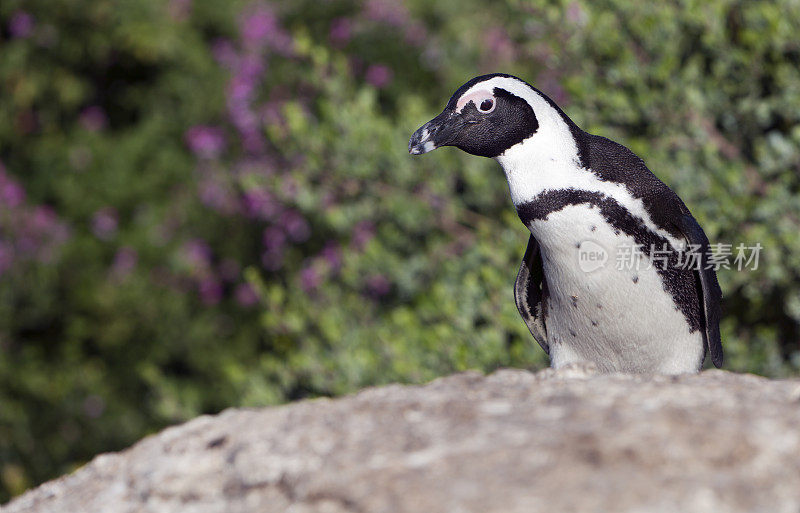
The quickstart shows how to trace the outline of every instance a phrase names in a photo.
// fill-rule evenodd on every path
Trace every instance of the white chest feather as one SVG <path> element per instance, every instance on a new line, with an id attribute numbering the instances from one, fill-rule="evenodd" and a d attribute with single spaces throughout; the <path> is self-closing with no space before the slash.
<path id="1" fill-rule="evenodd" d="M 574 205 L 550 214 L 546 221 L 533 221 L 529 228 L 540 245 L 548 291 L 546 327 L 552 365 L 558 367 L 577 361 L 593 361 L 603 371 L 680 373 L 696 371 L 703 357 L 703 339 L 700 331 L 691 332 L 686 320 L 663 285 L 657 271 L 646 259 L 638 264 L 625 260 L 619 260 L 620 248 L 632 248 L 635 240 L 624 233 L 617 234 L 601 215 L 599 208 L 588 205 Z"/>

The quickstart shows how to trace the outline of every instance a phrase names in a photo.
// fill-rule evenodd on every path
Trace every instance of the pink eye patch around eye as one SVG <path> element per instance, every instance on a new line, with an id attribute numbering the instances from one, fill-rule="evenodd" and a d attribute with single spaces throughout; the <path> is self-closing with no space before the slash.
<path id="1" fill-rule="evenodd" d="M 494 96 L 490 91 L 484 90 L 480 90 L 461 97 L 458 101 L 456 105 L 456 111 L 461 112 L 466 105 L 471 101 L 475 103 L 476 107 L 480 106 L 483 100 L 490 99 L 494 102 Z"/>

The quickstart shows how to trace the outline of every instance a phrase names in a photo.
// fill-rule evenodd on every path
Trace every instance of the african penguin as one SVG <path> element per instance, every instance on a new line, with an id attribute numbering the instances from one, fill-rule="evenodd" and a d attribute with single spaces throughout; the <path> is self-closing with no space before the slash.
<path id="1" fill-rule="evenodd" d="M 548 354 L 554 368 L 577 362 L 592 362 L 603 372 L 661 373 L 675 374 L 699 371 L 708 350 L 715 366 L 721 367 L 723 358 L 719 328 L 721 293 L 714 270 L 706 268 L 709 240 L 680 198 L 648 170 L 643 161 L 627 148 L 609 139 L 584 132 L 546 95 L 520 79 L 503 73 L 475 77 L 455 91 L 443 112 L 417 130 L 409 141 L 409 153 L 417 155 L 444 146 L 454 146 L 470 154 L 497 159 L 504 171 L 516 211 L 531 233 L 514 288 L 516 306 L 536 340 Z M 625 248 L 640 248 L 640 259 L 623 265 L 614 261 Z M 693 251 L 696 265 L 682 265 Z"/>

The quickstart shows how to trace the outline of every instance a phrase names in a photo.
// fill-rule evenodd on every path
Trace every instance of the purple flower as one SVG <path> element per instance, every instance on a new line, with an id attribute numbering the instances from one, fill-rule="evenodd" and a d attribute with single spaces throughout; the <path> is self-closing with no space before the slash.
<path id="1" fill-rule="evenodd" d="M 34 18 L 27 12 L 19 10 L 12 14 L 8 24 L 8 29 L 12 37 L 17 38 L 27 38 L 32 34 L 34 25 Z"/>
<path id="2" fill-rule="evenodd" d="M 20 234 L 24 234 L 18 240 L 18 245 L 20 249 L 40 261 L 45 262 L 49 261 L 53 258 L 55 249 L 69 237 L 69 231 L 66 225 L 58 221 L 56 214 L 49 206 L 37 206 L 25 213 L 25 220 L 20 230 Z"/>
<path id="3" fill-rule="evenodd" d="M 241 101 L 248 100 L 251 96 L 255 88 L 255 83 L 252 77 L 237 74 L 228 82 L 227 92 L 229 99 L 229 110 L 237 111 L 235 109 L 247 108 L 247 103 L 242 104 Z"/>
<path id="4" fill-rule="evenodd" d="M 298 212 L 289 210 L 282 215 L 279 222 L 283 227 L 287 235 L 295 242 L 303 242 L 307 240 L 311 233 L 310 227 L 307 221 Z"/>
<path id="5" fill-rule="evenodd" d="M 225 146 L 225 139 L 222 130 L 216 127 L 204 125 L 198 125 L 189 129 L 185 135 L 185 139 L 188 146 L 196 155 L 202 158 L 217 158 Z"/>
<path id="6" fill-rule="evenodd" d="M 283 250 L 280 248 L 270 248 L 263 252 L 261 260 L 264 268 L 270 271 L 277 271 L 283 266 L 284 256 Z"/>
<path id="7" fill-rule="evenodd" d="M 32 229 L 40 233 L 50 232 L 58 228 L 58 223 L 56 215 L 52 208 L 45 206 L 37 206 L 30 218 L 30 225 Z"/>
<path id="8" fill-rule="evenodd" d="M 270 34 L 277 30 L 278 25 L 276 16 L 269 10 L 260 5 L 248 14 L 244 16 L 240 23 L 240 27 L 241 35 L 246 46 L 253 47 L 258 47 L 262 45 Z"/>
<path id="9" fill-rule="evenodd" d="M 241 135 L 244 149 L 252 153 L 259 153 L 263 148 L 263 140 L 259 125 L 259 118 L 252 110 L 250 104 L 250 97 L 254 89 L 255 84 L 253 80 L 238 76 L 233 78 L 228 87 L 229 88 L 227 105 L 228 113 L 233 124 Z"/>
<path id="10" fill-rule="evenodd" d="M 375 226 L 373 222 L 369 221 L 360 221 L 353 229 L 351 241 L 354 247 L 360 250 L 375 236 Z"/>
<path id="11" fill-rule="evenodd" d="M 513 59 L 515 51 L 513 43 L 503 28 L 499 27 L 493 27 L 485 32 L 484 39 L 487 57 L 494 62 L 503 61 L 509 61 Z"/>
<path id="12" fill-rule="evenodd" d="M 546 92 L 558 105 L 565 105 L 570 103 L 570 98 L 568 93 L 561 85 L 558 79 L 548 74 L 543 77 L 536 86 L 541 88 L 541 90 Z"/>
<path id="13" fill-rule="evenodd" d="M 249 307 L 254 305 L 260 300 L 254 288 L 249 283 L 241 283 L 236 288 L 234 294 L 235 298 L 239 305 L 246 307 Z"/>
<path id="14" fill-rule="evenodd" d="M 568 21 L 576 25 L 582 26 L 586 25 L 588 17 L 578 2 L 571 2 L 567 9 L 566 17 Z"/>
<path id="15" fill-rule="evenodd" d="M 0 240 L 0 275 L 1 275 L 10 268 L 13 262 L 13 248 L 8 244 L 2 240 Z"/>
<path id="16" fill-rule="evenodd" d="M 185 243 L 182 248 L 184 257 L 191 267 L 193 267 L 195 271 L 201 271 L 209 268 L 211 262 L 212 252 L 208 243 L 201 239 L 194 239 Z"/>
<path id="17" fill-rule="evenodd" d="M 322 281 L 322 277 L 318 271 L 312 266 L 308 266 L 300 271 L 301 288 L 307 293 L 310 293 L 318 288 Z"/>
<path id="18" fill-rule="evenodd" d="M 275 200 L 269 192 L 261 189 L 253 189 L 245 193 L 243 197 L 244 208 L 245 214 L 252 218 L 270 219 L 277 215 L 280 209 L 280 205 Z"/>
<path id="19" fill-rule="evenodd" d="M 283 102 L 270 100 L 265 103 L 261 108 L 261 116 L 262 122 L 266 125 L 273 125 L 282 126 L 284 123 L 284 117 L 282 112 Z"/>
<path id="20" fill-rule="evenodd" d="M 259 123 L 259 117 L 252 109 L 251 102 L 255 89 L 264 70 L 264 60 L 254 56 L 250 56 L 238 63 L 234 74 L 227 86 L 227 109 L 231 121 L 241 135 L 243 147 L 249 152 L 258 153 L 263 149 L 263 140 Z"/>
<path id="21" fill-rule="evenodd" d="M 262 240 L 264 247 L 269 250 L 282 250 L 286 242 L 286 236 L 283 230 L 276 226 L 270 226 L 264 229 Z"/>
<path id="22" fill-rule="evenodd" d="M 237 64 L 238 56 L 235 47 L 229 40 L 221 38 L 215 40 L 212 44 L 212 53 L 217 62 L 226 68 L 231 69 Z"/>
<path id="23" fill-rule="evenodd" d="M 382 297 L 389 293 L 391 289 L 391 283 L 384 275 L 373 275 L 368 278 L 366 283 L 368 291 L 373 297 Z"/>
<path id="24" fill-rule="evenodd" d="M 408 12 L 400 2 L 385 0 L 369 0 L 366 5 L 365 12 L 368 19 L 372 21 L 383 23 L 393 26 L 399 27 L 405 24 L 409 18 Z"/>
<path id="25" fill-rule="evenodd" d="M 68 226 L 61 222 L 54 220 L 53 227 L 49 231 L 49 240 L 51 245 L 60 244 L 67 240 L 70 235 L 70 231 Z"/>
<path id="26" fill-rule="evenodd" d="M 104 129 L 107 125 L 108 120 L 104 110 L 99 106 L 94 105 L 85 108 L 80 114 L 79 121 L 83 128 L 89 131 L 95 132 Z"/>
<path id="27" fill-rule="evenodd" d="M 14 208 L 20 206 L 25 200 L 25 191 L 19 184 L 5 175 L 0 170 L 0 206 L 8 208 Z"/>
<path id="28" fill-rule="evenodd" d="M 320 255 L 332 271 L 338 271 L 342 264 L 342 258 L 341 251 L 338 245 L 335 241 L 332 241 L 327 243 L 321 252 Z"/>
<path id="29" fill-rule="evenodd" d="M 134 248 L 127 246 L 118 249 L 111 267 L 111 274 L 120 279 L 129 275 L 137 265 L 138 261 L 138 253 Z"/>
<path id="30" fill-rule="evenodd" d="M 244 15 L 240 22 L 240 32 L 243 44 L 249 50 L 259 50 L 266 46 L 279 53 L 287 56 L 292 53 L 292 40 L 288 33 L 281 27 L 275 14 L 268 8 L 263 5 L 259 5 Z"/>
<path id="31" fill-rule="evenodd" d="M 260 57 L 252 55 L 246 55 L 239 63 L 237 71 L 239 76 L 252 83 L 256 82 L 259 76 L 265 72 L 265 61 Z"/>
<path id="32" fill-rule="evenodd" d="M 300 188 L 298 184 L 295 179 L 290 176 L 284 179 L 280 185 L 281 193 L 284 198 L 290 199 L 294 200 L 297 196 Z"/>
<path id="33" fill-rule="evenodd" d="M 198 285 L 201 301 L 207 305 L 214 305 L 219 303 L 222 298 L 223 292 L 223 285 L 216 277 L 210 276 L 201 280 Z"/>
<path id="34" fill-rule="evenodd" d="M 23 188 L 10 176 L 5 172 L 5 168 L 0 161 L 0 211 L 0 224 L 0 275 L 12 265 L 12 261 L 34 259 L 45 262 L 50 260 L 55 250 L 70 235 L 67 226 L 59 222 L 53 210 L 47 206 L 25 206 L 26 195 Z"/>
<path id="35" fill-rule="evenodd" d="M 23 233 L 25 232 L 17 234 L 16 242 L 16 253 L 20 256 L 29 259 L 34 258 L 41 247 L 39 238 L 30 233 Z"/>
<path id="36" fill-rule="evenodd" d="M 393 73 L 391 69 L 384 65 L 371 65 L 367 70 L 365 76 L 368 83 L 378 89 L 383 88 L 389 84 L 393 77 Z"/>
<path id="37" fill-rule="evenodd" d="M 253 131 L 248 133 L 243 134 L 242 140 L 244 149 L 252 154 L 257 154 L 261 152 L 264 148 L 263 139 L 258 131 Z"/>
<path id="38" fill-rule="evenodd" d="M 336 18 L 331 24 L 329 35 L 332 44 L 337 47 L 343 47 L 348 43 L 352 36 L 352 20 L 345 18 Z"/>
<path id="39" fill-rule="evenodd" d="M 425 27 L 420 23 L 414 22 L 406 25 L 404 32 L 404 38 L 405 42 L 413 46 L 421 46 L 425 41 L 428 35 Z"/>
<path id="40" fill-rule="evenodd" d="M 237 201 L 227 186 L 221 183 L 216 179 L 212 177 L 207 177 L 198 184 L 198 195 L 203 204 L 223 214 L 232 215 L 236 213 L 238 208 Z"/>
<path id="41" fill-rule="evenodd" d="M 95 212 L 91 220 L 92 231 L 97 238 L 104 240 L 109 240 L 115 236 L 118 228 L 118 222 L 116 210 L 110 207 L 105 207 Z"/>

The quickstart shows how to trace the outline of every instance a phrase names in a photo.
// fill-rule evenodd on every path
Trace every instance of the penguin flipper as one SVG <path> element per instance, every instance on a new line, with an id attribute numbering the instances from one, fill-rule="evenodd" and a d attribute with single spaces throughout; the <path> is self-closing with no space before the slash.
<path id="1" fill-rule="evenodd" d="M 549 346 L 547 340 L 544 318 L 544 311 L 543 290 L 546 285 L 544 280 L 543 265 L 538 243 L 531 234 L 515 283 L 514 290 L 515 302 L 518 310 L 533 336 L 545 352 L 549 356 Z"/>
<path id="2" fill-rule="evenodd" d="M 678 218 L 676 225 L 687 240 L 689 244 L 699 246 L 698 250 L 700 254 L 700 268 L 694 271 L 702 289 L 702 303 L 704 326 L 704 338 L 713 363 L 719 369 L 723 363 L 723 353 L 719 325 L 721 314 L 721 306 L 722 292 L 717 279 L 716 272 L 708 266 L 709 242 L 707 236 L 691 214 L 684 214 Z"/>

